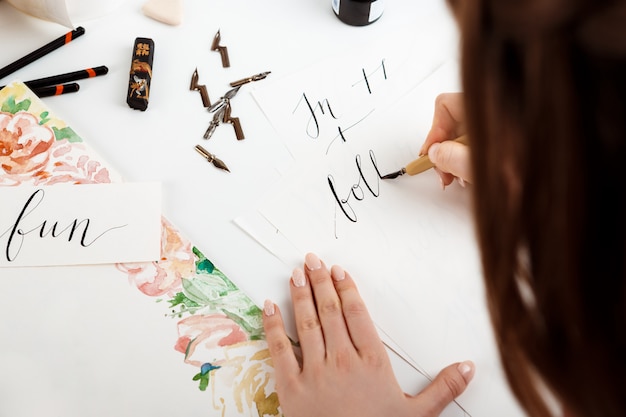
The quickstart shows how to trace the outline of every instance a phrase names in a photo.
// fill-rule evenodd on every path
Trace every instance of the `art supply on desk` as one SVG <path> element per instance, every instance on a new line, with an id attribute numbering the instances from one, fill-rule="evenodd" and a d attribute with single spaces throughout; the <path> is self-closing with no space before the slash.
<path id="1" fill-rule="evenodd" d="M 384 10 L 384 0 L 332 0 L 332 6 L 335 13 L 340 20 L 345 23 L 354 26 L 363 26 L 371 24 L 380 18 Z"/>
<path id="2" fill-rule="evenodd" d="M 228 91 L 225 95 L 221 97 L 219 101 L 211 105 L 208 109 L 209 112 L 214 114 L 212 120 L 203 137 L 206 139 L 210 139 L 216 128 L 222 122 L 232 124 L 235 130 L 236 136 L 238 140 L 243 140 L 245 137 L 238 117 L 231 117 L 231 107 L 230 100 L 236 95 L 240 88 L 240 85 Z"/>
<path id="3" fill-rule="evenodd" d="M 39 98 L 46 97 L 55 96 L 69 93 L 78 92 L 80 88 L 79 84 L 75 83 L 68 83 L 66 84 L 52 85 L 34 88 L 31 89 Z"/>
<path id="4" fill-rule="evenodd" d="M 397 171 L 383 176 L 380 178 L 385 179 L 394 179 L 404 174 L 415 175 L 425 171 L 435 166 L 429 158 L 427 154 L 421 156 L 415 160 L 411 162 L 404 167 Z M 461 143 L 468 144 L 467 135 L 464 135 L 454 140 L 455 141 Z"/>
<path id="5" fill-rule="evenodd" d="M 230 67 L 230 62 L 227 47 L 220 45 L 221 37 L 221 33 L 219 29 L 213 39 L 211 47 L 211 51 L 217 51 L 221 54 L 222 66 L 225 68 Z"/>
<path id="6" fill-rule="evenodd" d="M 56 85 L 94 77 L 104 75 L 108 73 L 108 68 L 105 66 L 100 66 L 96 67 L 81 70 L 47 77 L 26 81 L 23 83 L 29 87 L 29 88 L 34 89 L 47 86 Z M 1 85 L 0 89 L 6 87 Z"/>
<path id="7" fill-rule="evenodd" d="M 173 26 L 178 25 L 182 22 L 183 12 L 182 0 L 147 0 L 142 7 L 142 11 L 144 15 L 153 19 Z"/>
<path id="8" fill-rule="evenodd" d="M 199 77 L 197 67 L 192 75 L 190 86 L 190 91 L 197 91 L 200 93 L 204 108 L 207 108 L 211 106 L 211 104 L 207 89 L 205 85 L 198 84 Z"/>
<path id="9" fill-rule="evenodd" d="M 14 72 L 55 50 L 77 38 L 85 33 L 85 29 L 79 26 L 74 30 L 52 41 L 8 65 L 0 69 L 0 79 L 1 79 Z"/>
<path id="10" fill-rule="evenodd" d="M 216 167 L 223 170 L 230 172 L 230 171 L 224 162 L 219 159 L 213 154 L 208 151 L 200 145 L 196 145 L 195 147 L 196 151 L 204 157 L 207 161 L 211 163 Z"/>
<path id="11" fill-rule="evenodd" d="M 129 82 L 126 102 L 131 108 L 143 111 L 147 109 L 149 101 L 149 95 L 152 76 L 152 70 L 154 55 L 154 43 L 152 39 L 148 38 L 139 37 L 135 39 L 131 65 L 129 76 Z"/>
<path id="12" fill-rule="evenodd" d="M 237 87 L 247 83 L 261 80 L 266 78 L 271 72 L 272 71 L 267 71 L 255 75 L 238 80 L 230 83 L 231 88 L 232 87 Z"/>

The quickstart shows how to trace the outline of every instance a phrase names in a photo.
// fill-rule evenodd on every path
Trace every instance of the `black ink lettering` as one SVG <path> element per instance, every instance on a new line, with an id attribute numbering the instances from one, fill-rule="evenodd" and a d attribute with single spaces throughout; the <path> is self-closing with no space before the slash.
<path id="1" fill-rule="evenodd" d="M 321 101 L 317 101 L 315 107 L 312 106 L 308 98 L 304 92 L 301 97 L 293 111 L 292 114 L 298 109 L 303 99 L 305 102 L 310 113 L 306 128 L 306 132 L 308 136 L 314 139 L 318 138 L 320 134 L 320 124 L 317 115 L 318 110 L 322 115 L 326 115 L 324 108 L 325 104 L 329 114 L 333 119 L 337 119 L 331 107 L 330 103 L 326 98 Z M 314 125 L 314 130 L 311 134 L 311 123 L 315 124 Z"/>
<path id="2" fill-rule="evenodd" d="M 346 139 L 340 126 L 338 126 L 338 129 L 339 135 L 343 141 L 344 142 L 346 142 Z"/>
<path id="3" fill-rule="evenodd" d="M 374 197 L 378 197 L 380 193 L 380 174 L 377 167 L 374 154 L 372 150 L 370 150 L 370 159 L 377 173 L 376 184 L 376 193 L 372 188 L 365 177 L 362 170 L 361 163 L 361 159 L 360 155 L 356 155 L 356 163 L 359 174 L 361 178 L 370 192 Z"/>
<path id="4" fill-rule="evenodd" d="M 381 63 L 375 70 L 368 74 L 366 72 L 365 68 L 362 68 L 362 75 L 363 79 L 353 84 L 352 87 L 353 87 L 362 82 L 364 82 L 366 86 L 368 94 L 372 95 L 372 89 L 370 83 L 370 77 L 379 71 L 382 71 L 384 81 L 387 80 L 387 74 L 385 64 L 385 60 L 382 58 Z"/>
<path id="5" fill-rule="evenodd" d="M 365 120 L 369 115 L 373 113 L 375 109 L 372 109 L 364 116 L 356 122 L 344 129 L 339 126 L 338 125 L 338 129 L 339 133 L 332 139 L 327 148 L 326 153 L 327 155 L 329 152 L 331 147 L 338 138 L 341 138 L 343 142 L 347 142 L 347 137 L 346 139 L 345 132 L 346 132 Z"/>
<path id="6" fill-rule="evenodd" d="M 375 187 L 371 185 L 371 179 L 368 181 L 362 168 L 362 163 L 360 154 L 356 154 L 355 161 L 358 173 L 358 180 L 351 187 L 346 198 L 340 198 L 336 190 L 334 177 L 330 175 L 327 176 L 329 186 L 333 197 L 339 206 L 344 215 L 352 222 L 356 223 L 358 219 L 355 211 L 350 203 L 350 199 L 353 198 L 357 201 L 363 201 L 366 196 L 364 185 L 372 196 L 376 198 L 380 197 L 380 181 L 382 177 L 378 168 L 374 152 L 371 149 L 369 152 L 371 164 L 376 172 Z"/>
<path id="7" fill-rule="evenodd" d="M 21 250 L 24 240 L 24 235 L 20 229 L 18 229 L 20 223 L 22 219 L 32 212 L 43 200 L 45 192 L 41 189 L 34 192 L 29 198 L 23 207 L 14 224 L 11 231 L 7 244 L 5 254 L 7 261 L 12 262 L 17 256 Z M 22 237 L 14 257 L 11 257 L 11 248 L 13 241 L 13 239 L 16 233 Z M 30 211 L 26 212 L 26 211 L 31 203 L 39 194 L 40 196 L 39 201 L 35 205 Z"/>
<path id="8" fill-rule="evenodd" d="M 341 209 L 344 214 L 349 220 L 353 222 L 357 222 L 357 218 L 356 214 L 350 205 L 347 199 L 340 199 L 336 192 L 334 184 L 334 179 L 332 175 L 328 175 L 327 179 L 331 192 L 333 195 L 335 200 Z M 347 209 L 351 212 L 349 214 Z"/>
<path id="9" fill-rule="evenodd" d="M 371 90 L 367 76 L 367 75 L 364 68 L 362 70 L 363 75 L 367 88 L 369 94 L 371 94 Z"/>
<path id="10" fill-rule="evenodd" d="M 87 248 L 93 244 L 105 234 L 113 230 L 125 227 L 128 225 L 115 226 L 105 230 L 101 233 L 92 239 L 88 239 L 88 232 L 90 231 L 91 219 L 87 218 L 81 220 L 75 219 L 63 228 L 60 227 L 58 221 L 53 223 L 51 227 L 47 228 L 49 221 L 44 219 L 38 226 L 25 231 L 23 228 L 23 224 L 28 216 L 39 206 L 45 197 L 45 190 L 39 189 L 30 196 L 22 208 L 13 225 L 3 233 L 0 237 L 4 236 L 11 229 L 5 250 L 5 256 L 8 262 L 12 262 L 16 259 L 23 247 L 26 236 L 37 231 L 40 239 L 48 237 L 57 238 L 69 231 L 67 241 L 71 242 L 75 236 L 80 235 L 80 245 Z"/>

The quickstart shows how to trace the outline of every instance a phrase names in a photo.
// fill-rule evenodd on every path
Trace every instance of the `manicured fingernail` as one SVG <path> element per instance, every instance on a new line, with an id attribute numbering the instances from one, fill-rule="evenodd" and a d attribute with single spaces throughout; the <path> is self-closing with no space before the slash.
<path id="1" fill-rule="evenodd" d="M 322 266 L 321 260 L 314 254 L 310 253 L 308 253 L 305 258 L 305 263 L 308 269 L 312 271 L 315 270 L 320 269 Z"/>
<path id="2" fill-rule="evenodd" d="M 264 305 L 264 312 L 266 316 L 273 316 L 275 313 L 275 306 L 273 302 L 269 300 L 265 300 Z"/>
<path id="3" fill-rule="evenodd" d="M 332 277 L 334 281 L 342 281 L 345 277 L 345 272 L 340 266 L 334 265 L 331 269 L 331 277 Z"/>
<path id="4" fill-rule="evenodd" d="M 292 277 L 293 284 L 297 287 L 301 287 L 305 286 L 306 282 L 306 279 L 303 271 L 299 268 L 295 268 L 292 273 Z"/>
<path id="5" fill-rule="evenodd" d="M 460 362 L 457 368 L 467 383 L 469 383 L 473 377 L 474 373 L 474 366 L 473 362 L 469 361 Z"/>

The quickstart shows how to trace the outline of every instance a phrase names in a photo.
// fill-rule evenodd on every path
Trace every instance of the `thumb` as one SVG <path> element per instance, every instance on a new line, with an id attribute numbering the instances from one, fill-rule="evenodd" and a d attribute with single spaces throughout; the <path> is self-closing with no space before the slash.
<path id="1" fill-rule="evenodd" d="M 438 416 L 445 408 L 449 404 L 457 397 L 463 393 L 474 376 L 475 368 L 474 364 L 470 361 L 464 361 L 466 362 L 456 363 L 444 368 L 428 386 L 414 398 L 416 405 L 419 409 L 429 411 L 424 415 L 429 415 Z"/>
<path id="2" fill-rule="evenodd" d="M 449 173 L 468 182 L 472 182 L 471 174 L 469 149 L 467 145 L 452 141 L 445 141 L 432 144 L 428 150 L 428 157 L 439 170 L 443 172 Z"/>

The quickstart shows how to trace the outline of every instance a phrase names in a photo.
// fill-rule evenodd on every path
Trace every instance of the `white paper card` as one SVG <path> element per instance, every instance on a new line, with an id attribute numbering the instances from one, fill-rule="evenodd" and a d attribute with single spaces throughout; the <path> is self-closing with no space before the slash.
<path id="1" fill-rule="evenodd" d="M 144 262 L 158 260 L 160 253 L 161 221 L 161 192 L 160 183 L 143 183 L 89 184 L 79 185 L 60 184 L 52 186 L 40 186 L 0 187 L 0 267 L 99 264 L 125 262 Z"/>

